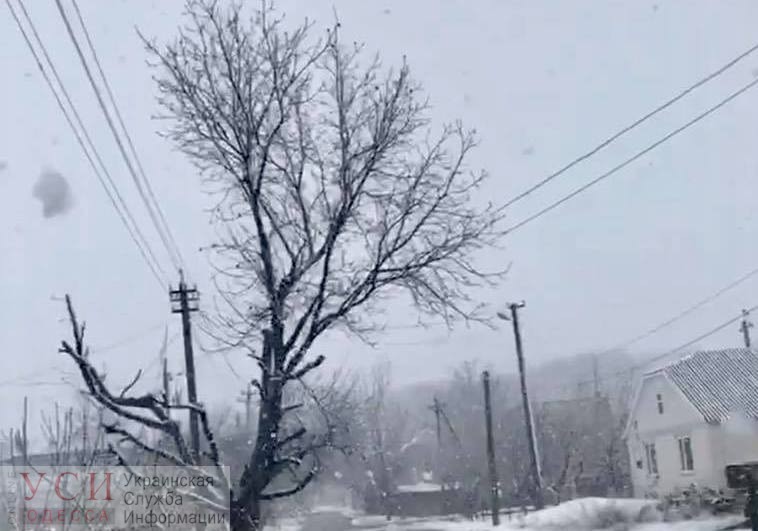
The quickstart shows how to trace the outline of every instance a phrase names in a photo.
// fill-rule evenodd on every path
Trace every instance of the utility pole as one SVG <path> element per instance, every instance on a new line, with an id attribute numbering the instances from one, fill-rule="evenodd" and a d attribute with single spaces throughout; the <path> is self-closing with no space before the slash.
<path id="1" fill-rule="evenodd" d="M 29 466 L 28 449 L 28 436 L 27 431 L 28 409 L 28 398 L 25 394 L 23 404 L 22 434 L 22 448 L 23 466 Z"/>
<path id="2" fill-rule="evenodd" d="M 743 338 L 746 348 L 751 348 L 751 341 L 750 330 L 754 325 L 749 319 L 750 312 L 744 308 L 742 311 L 742 321 L 740 326 L 740 330 L 743 334 Z"/>
<path id="3" fill-rule="evenodd" d="M 170 380 L 167 363 L 167 359 L 164 355 L 162 366 L 163 364 L 162 371 L 163 397 L 165 402 L 167 405 L 166 412 L 169 417 L 171 416 L 170 403 L 171 398 L 170 393 L 169 382 Z"/>
<path id="4" fill-rule="evenodd" d="M 172 313 L 181 313 L 185 358 L 188 401 L 192 405 L 197 405 L 197 397 L 195 373 L 193 349 L 191 333 L 191 326 L 190 313 L 198 310 L 198 303 L 199 297 L 196 287 L 190 288 L 185 284 L 183 271 L 180 269 L 180 280 L 178 289 L 169 291 L 170 299 L 172 306 Z M 200 455 L 200 440 L 197 413 L 190 408 L 189 416 L 192 450 L 196 459 Z"/>
<path id="5" fill-rule="evenodd" d="M 442 407 L 438 399 L 434 396 L 432 405 L 428 408 L 433 411 L 435 415 L 436 427 L 436 434 L 438 450 L 442 449 L 441 448 L 441 444 L 442 440 L 441 435 L 441 413 Z"/>
<path id="6" fill-rule="evenodd" d="M 251 425 L 251 406 L 253 394 L 252 387 L 249 383 L 247 388 L 240 393 L 241 395 L 238 401 L 245 404 L 245 426 L 246 432 L 250 433 Z"/>
<path id="7" fill-rule="evenodd" d="M 592 362 L 593 368 L 593 380 L 594 398 L 598 399 L 600 395 L 599 382 L 598 359 L 596 354 L 593 354 Z"/>
<path id="8" fill-rule="evenodd" d="M 172 403 L 178 403 L 172 401 L 171 390 L 170 386 L 171 376 L 168 370 L 168 362 L 166 353 L 164 350 L 162 362 L 162 378 L 163 396 L 166 406 L 165 411 L 168 418 L 170 419 L 172 415 L 171 408 Z M 170 444 L 170 436 L 165 433 L 164 439 L 165 444 Z"/>
<path id="9" fill-rule="evenodd" d="M 484 394 L 486 437 L 488 465 L 490 484 L 492 521 L 493 526 L 499 526 L 499 489 L 495 455 L 493 431 L 490 384 L 490 376 L 488 371 L 484 371 L 482 375 Z"/>
<path id="10" fill-rule="evenodd" d="M 517 355 L 523 406 L 531 463 L 532 477 L 534 489 L 535 506 L 538 510 L 544 507 L 541 470 L 533 419 L 531 408 L 528 396 L 522 343 L 518 317 L 518 310 L 526 306 L 523 301 L 520 303 L 513 303 L 509 304 L 510 314 L 510 320 L 512 321 Z"/>
<path id="11" fill-rule="evenodd" d="M 435 467 L 435 474 L 439 477 L 435 478 L 442 481 L 441 464 L 443 462 L 442 451 L 441 416 L 442 407 L 436 396 L 433 399 L 433 404 L 428 408 L 434 413 L 435 417 L 436 429 L 437 451 Z"/>

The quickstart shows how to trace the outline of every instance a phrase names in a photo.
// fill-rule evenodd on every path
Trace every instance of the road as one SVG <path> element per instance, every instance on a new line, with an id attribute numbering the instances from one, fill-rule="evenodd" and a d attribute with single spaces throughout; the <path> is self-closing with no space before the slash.
<path id="1" fill-rule="evenodd" d="M 313 514 L 307 517 L 302 525 L 301 530 L 316 531 L 350 531 L 354 529 L 351 524 L 351 519 L 337 512 L 330 512 L 326 513 L 321 513 Z"/>
<path id="2" fill-rule="evenodd" d="M 351 518 L 337 512 L 321 512 L 307 516 L 302 523 L 299 531 L 402 531 L 402 527 L 397 527 L 397 524 L 385 522 L 380 523 L 374 522 L 370 524 L 367 523 L 362 525 L 358 524 L 354 525 Z M 431 527 L 427 528 L 414 527 L 414 531 L 444 531 L 430 523 Z"/>
<path id="3" fill-rule="evenodd" d="M 337 512 L 321 512 L 307 517 L 301 521 L 299 526 L 285 525 L 281 527 L 272 527 L 266 529 L 272 531 L 408 531 L 409 526 L 414 531 L 443 531 L 453 529 L 439 522 L 430 522 L 426 524 L 416 520 L 414 524 L 394 522 L 389 522 L 373 519 L 369 522 L 364 520 L 363 524 L 353 524 L 350 518 Z M 635 524 L 630 528 L 639 531 L 720 531 L 736 528 L 728 526 L 740 518 L 727 519 L 677 522 L 667 523 L 663 522 L 643 524 Z M 492 525 L 488 522 L 479 522 L 463 523 L 454 528 L 460 531 L 490 530 Z M 506 523 L 500 525 L 503 530 L 524 529 L 516 524 L 510 526 Z M 529 527 L 529 529 L 545 529 L 540 527 Z M 567 527 L 564 529 L 576 529 L 576 527 Z"/>

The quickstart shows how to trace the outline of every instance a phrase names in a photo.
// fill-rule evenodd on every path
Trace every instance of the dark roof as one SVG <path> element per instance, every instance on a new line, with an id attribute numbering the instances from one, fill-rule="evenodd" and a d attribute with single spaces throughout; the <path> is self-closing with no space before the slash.
<path id="1" fill-rule="evenodd" d="M 738 413 L 758 420 L 758 352 L 745 348 L 730 349 L 696 352 L 664 367 L 662 371 L 682 392 L 685 396 L 702 415 L 707 422 L 718 423 L 729 419 L 731 414 Z"/>
<path id="2" fill-rule="evenodd" d="M 62 453 L 63 454 L 45 453 L 32 454 L 28 456 L 28 463 L 32 466 L 38 466 L 42 467 L 49 466 L 77 466 L 80 462 L 80 457 L 75 451 L 70 454 Z M 105 450 L 97 453 L 94 457 L 90 455 L 86 459 L 93 459 L 92 464 L 99 466 L 115 465 L 117 462 L 117 458 Z M 22 456 L 16 454 L 15 458 L 7 458 L 0 462 L 0 465 L 6 466 L 14 463 L 20 466 L 23 462 Z"/>

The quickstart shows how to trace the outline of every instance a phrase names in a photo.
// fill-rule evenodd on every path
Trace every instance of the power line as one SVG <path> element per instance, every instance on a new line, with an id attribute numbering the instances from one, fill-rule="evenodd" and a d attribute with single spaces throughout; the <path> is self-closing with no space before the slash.
<path id="1" fill-rule="evenodd" d="M 758 274 L 758 267 L 747 273 L 711 294 L 679 313 L 641 334 L 600 354 L 602 355 L 614 351 L 626 348 L 642 340 L 647 338 L 675 323 L 711 302 L 730 290 L 734 288 Z"/>
<path id="2" fill-rule="evenodd" d="M 71 383 L 64 381 L 36 381 L 34 382 L 12 382 L 2 383 L 3 386 L 26 387 L 32 387 L 55 386 L 67 386 Z"/>
<path id="3" fill-rule="evenodd" d="M 66 120 L 76 138 L 96 176 L 106 193 L 111 203 L 146 263 L 161 287 L 165 286 L 165 275 L 151 248 L 145 239 L 106 167 L 92 141 L 90 136 L 79 115 L 50 57 L 22 0 L 19 0 L 19 4 L 50 69 L 56 80 L 64 97 L 69 105 L 74 116 L 95 158 L 101 166 L 103 173 L 99 170 L 57 91 L 15 10 L 9 0 L 5 1 L 22 35 L 27 46 L 32 54 L 36 64 L 46 82 Z M 106 179 L 113 189 L 113 193 L 106 183 Z"/>
<path id="4" fill-rule="evenodd" d="M 106 90 L 108 97 L 115 112 L 116 116 L 141 176 L 148 194 L 154 205 L 166 237 L 170 241 L 169 251 L 174 253 L 172 259 L 179 264 L 183 266 L 183 260 L 180 251 L 167 222 L 163 212 L 151 186 L 127 128 L 115 99 L 113 92 L 105 74 L 86 25 L 78 5 L 77 0 L 72 0 L 77 16 L 93 58 Z"/>
<path id="5" fill-rule="evenodd" d="M 609 376 L 616 377 L 634 371 L 641 369 L 655 362 L 666 358 L 672 355 L 682 351 L 691 346 L 709 337 L 733 324 L 743 318 L 742 311 L 739 315 L 735 316 L 700 335 L 675 348 L 645 360 L 625 369 L 616 372 Z M 748 312 L 754 311 L 758 308 L 758 304 L 746 310 Z M 609 379 L 609 377 L 604 377 L 603 379 Z"/>
<path id="6" fill-rule="evenodd" d="M 380 331 L 387 330 L 411 330 L 426 329 L 440 327 L 448 327 L 448 324 L 444 322 L 430 322 L 428 323 L 420 323 L 404 325 L 390 325 L 392 324 L 379 325 L 378 328 Z"/>
<path id="7" fill-rule="evenodd" d="M 665 110 L 698 88 L 722 74 L 731 67 L 758 50 L 758 44 L 756 44 L 721 67 L 682 91 L 629 125 L 623 128 L 615 134 L 602 142 L 594 148 L 573 160 L 561 168 L 508 201 L 500 209 L 505 209 L 550 182 L 578 164 L 599 152 L 619 138 L 657 114 Z"/>
<path id="8" fill-rule="evenodd" d="M 162 349 L 157 356 L 143 369 L 143 374 L 147 374 L 151 370 L 163 359 L 164 353 Z M 165 347 L 166 349 L 174 343 L 181 336 L 181 332 L 175 332 L 171 337 L 166 340 Z"/>
<path id="9" fill-rule="evenodd" d="M 90 68 L 60 0 L 56 0 L 56 4 L 66 27 L 69 36 L 75 48 L 88 80 L 94 92 L 100 108 L 104 116 L 116 142 L 123 159 L 128 169 L 130 175 L 147 210 L 152 222 L 177 270 L 181 268 L 181 264 L 176 259 L 171 250 L 171 246 L 161 227 L 156 214 L 150 202 L 147 197 L 144 189 L 130 159 L 101 94 L 100 90 L 95 81 Z"/>
<path id="10" fill-rule="evenodd" d="M 49 376 L 55 374 L 59 374 L 64 371 L 59 367 L 52 367 L 41 371 L 37 369 L 15 377 L 0 381 L 0 387 L 16 384 L 21 384 L 33 378 L 38 378 L 42 376 Z"/>
<path id="11" fill-rule="evenodd" d="M 228 352 L 222 351 L 218 353 L 220 354 L 225 364 L 229 370 L 238 381 L 242 379 L 240 375 L 234 368 L 230 362 L 228 358 Z M 197 335 L 192 337 L 192 340 L 199 351 L 206 355 L 206 357 L 211 358 L 207 355 L 212 352 L 204 346 Z"/>
<path id="12" fill-rule="evenodd" d="M 664 358 L 681 351 L 706 338 L 718 332 L 743 318 L 743 313 L 741 312 L 740 314 L 720 324 L 714 328 L 674 349 L 662 354 L 647 360 L 643 363 L 636 366 L 639 368 Z M 758 304 L 747 309 L 747 312 L 751 312 L 758 309 Z"/>
<path id="13" fill-rule="evenodd" d="M 95 353 L 100 353 L 112 350 L 128 345 L 145 337 L 145 335 L 162 327 L 165 327 L 169 324 L 165 321 L 162 321 L 142 330 L 122 339 L 105 345 L 93 347 L 90 349 Z"/>
<path id="14" fill-rule="evenodd" d="M 626 348 L 646 338 L 675 323 L 714 300 L 723 294 L 758 274 L 758 268 L 755 268 L 681 312 L 643 333 L 629 340 L 599 354 L 604 355 Z M 713 329 L 676 348 L 625 369 L 619 370 L 599 380 L 606 380 L 622 376 L 632 371 L 639 369 L 656 361 L 663 359 L 692 345 L 727 327 L 742 318 L 743 313 L 719 325 Z M 586 380 L 575 383 L 575 385 L 584 385 L 592 382 L 592 380 Z M 753 311 L 755 307 L 746 311 Z"/>
<path id="15" fill-rule="evenodd" d="M 549 212 L 603 180 L 609 177 L 658 147 L 695 124 L 723 107 L 758 84 L 758 79 L 755 79 L 705 111 L 655 142 L 606 172 L 560 199 L 554 202 L 518 223 L 506 229 L 505 233 L 509 234 Z"/>
<path id="16" fill-rule="evenodd" d="M 689 347 L 711 336 L 737 322 L 745 316 L 742 312 L 740 314 L 733 317 L 724 322 L 677 347 L 620 370 L 598 378 L 598 381 L 606 381 L 623 376 L 631 376 L 634 372 L 644 368 L 654 362 L 659 361 L 684 350 Z M 574 382 L 572 385 L 582 386 L 593 382 L 595 380 L 583 380 L 578 382 Z M 758 309 L 758 304 L 745 310 L 749 313 Z"/>

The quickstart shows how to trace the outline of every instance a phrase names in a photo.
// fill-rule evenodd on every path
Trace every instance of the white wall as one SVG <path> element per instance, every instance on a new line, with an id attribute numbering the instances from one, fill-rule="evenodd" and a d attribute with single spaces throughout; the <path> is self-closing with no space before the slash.
<path id="1" fill-rule="evenodd" d="M 726 481 L 724 470 L 727 465 L 753 461 L 758 463 L 758 420 L 735 415 L 727 422 L 720 424 L 707 424 L 697 410 L 684 397 L 678 389 L 661 372 L 643 379 L 636 405 L 631 414 L 630 427 L 627 438 L 632 470 L 632 479 L 635 496 L 643 496 L 649 493 L 665 494 L 692 484 L 714 488 L 726 488 Z M 690 436 L 692 443 L 694 471 L 681 471 L 677 437 Z M 654 443 L 656 447 L 659 474 L 656 478 L 647 473 L 644 443 Z M 659 415 L 656 394 L 663 396 L 664 413 Z M 637 461 L 642 461 L 642 468 L 637 468 Z"/>
<path id="2" fill-rule="evenodd" d="M 643 496 L 649 493 L 661 495 L 694 483 L 716 487 L 724 486 L 723 467 L 713 459 L 715 445 L 720 444 L 713 432 L 714 428 L 706 424 L 699 413 L 664 375 L 659 373 L 648 377 L 642 382 L 636 407 L 632 414 L 627 442 L 631 458 L 632 478 L 635 496 Z M 694 471 L 681 471 L 677 437 L 690 436 L 692 443 Z M 658 477 L 648 475 L 644 443 L 654 443 L 656 447 L 658 467 Z M 662 396 L 664 411 L 660 415 L 657 405 L 657 394 Z M 642 469 L 637 467 L 637 461 L 642 461 Z"/>
<path id="3" fill-rule="evenodd" d="M 714 429 L 711 436 L 714 453 L 714 460 L 721 469 L 728 465 L 754 461 L 758 461 L 758 421 L 735 415 L 731 419 Z"/>

